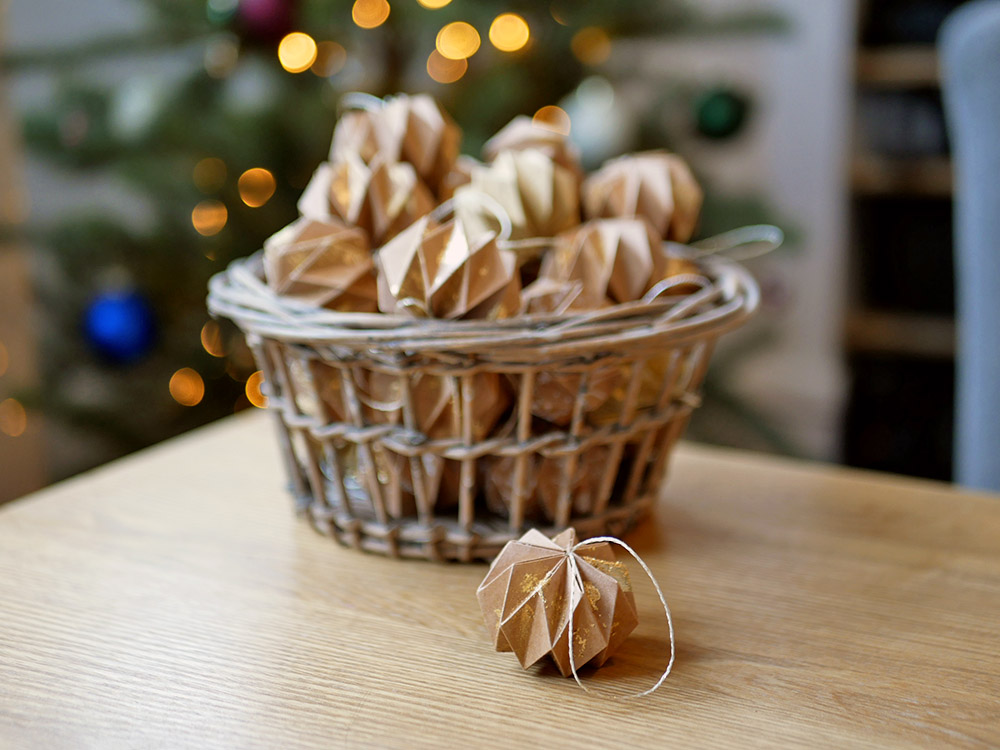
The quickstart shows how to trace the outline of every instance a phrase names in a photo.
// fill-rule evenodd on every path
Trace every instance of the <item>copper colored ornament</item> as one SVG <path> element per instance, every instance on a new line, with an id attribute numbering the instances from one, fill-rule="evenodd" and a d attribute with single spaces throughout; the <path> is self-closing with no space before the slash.
<path id="1" fill-rule="evenodd" d="M 581 291 L 565 309 L 571 311 L 597 309 L 609 303 L 631 302 L 640 299 L 649 287 L 656 268 L 661 264 L 659 240 L 646 222 L 640 219 L 600 219 L 591 221 L 556 238 L 554 248 L 544 259 L 538 279 L 550 282 L 577 283 L 581 285 Z"/>
<path id="2" fill-rule="evenodd" d="M 483 148 L 483 156 L 488 161 L 493 161 L 504 151 L 518 151 L 527 149 L 540 150 L 557 164 L 582 177 L 579 152 L 575 145 L 564 135 L 550 128 L 535 122 L 531 117 L 521 115 L 516 117 L 487 141 Z"/>
<path id="3" fill-rule="evenodd" d="M 582 189 L 582 201 L 586 218 L 615 217 L 641 217 L 646 219 L 663 239 L 686 242 L 692 237 L 697 224 L 703 200 L 703 193 L 687 164 L 678 156 L 664 152 L 655 151 L 620 157 L 608 162 L 585 180 Z"/>
<path id="4" fill-rule="evenodd" d="M 357 154 L 345 153 L 337 161 L 321 164 L 300 198 L 298 208 L 304 216 L 317 220 L 325 220 L 334 217 L 366 231 L 373 246 L 380 245 L 432 210 L 435 205 L 434 197 L 410 164 L 390 162 L 379 153 L 368 165 Z"/>
<path id="5" fill-rule="evenodd" d="M 542 457 L 528 456 L 525 477 L 525 493 L 523 511 L 525 518 L 552 521 L 556 519 L 561 488 L 566 465 L 564 457 Z M 576 464 L 569 479 L 571 511 L 573 515 L 585 515 L 592 512 L 597 500 L 596 496 L 605 472 L 609 451 L 606 446 L 596 446 L 582 452 L 577 458 Z M 504 516 L 508 515 L 515 498 L 516 457 L 498 457 L 485 463 L 484 488 L 487 505 L 491 511 Z"/>
<path id="6" fill-rule="evenodd" d="M 506 545 L 492 564 L 477 593 L 486 625 L 497 651 L 513 651 L 524 669 L 529 667 L 547 655 L 551 656 L 562 674 L 568 676 L 585 665 L 602 666 L 621 645 L 639 622 L 627 566 L 617 559 L 610 543 L 598 542 L 576 548 L 577 536 L 572 528 L 551 539 L 534 529 Z M 572 621 L 572 666 L 570 658 L 570 617 Z"/>
<path id="7" fill-rule="evenodd" d="M 264 242 L 264 269 L 267 282 L 278 293 L 311 304 L 341 311 L 376 312 L 374 264 L 365 233 L 336 219 L 314 220 L 303 216 Z"/>
<path id="8" fill-rule="evenodd" d="M 514 292 L 520 291 L 515 257 L 512 252 L 498 248 L 493 235 L 487 234 L 471 239 L 460 218 L 439 225 L 429 217 L 423 217 L 390 241 L 377 253 L 378 292 L 379 308 L 385 313 L 405 313 L 425 317 L 453 319 L 467 317 L 501 317 L 515 313 L 517 303 L 512 301 Z"/>
<path id="9" fill-rule="evenodd" d="M 470 184 L 458 188 L 454 195 L 456 217 L 460 218 L 473 236 L 491 231 L 496 232 L 498 224 L 494 214 L 480 196 L 484 194 L 501 207 L 511 223 L 513 239 L 553 236 L 580 223 L 579 180 L 573 172 L 555 162 L 550 156 L 537 148 L 517 151 L 503 151 L 491 164 L 471 167 Z"/>
<path id="10" fill-rule="evenodd" d="M 330 151 L 330 162 L 338 161 L 350 154 L 355 154 L 368 164 L 378 156 L 389 162 L 405 162 L 411 164 L 422 181 L 435 190 L 450 171 L 459 155 L 461 131 L 451 118 L 434 99 L 426 95 L 398 95 L 382 101 L 372 100 L 367 108 L 349 111 L 342 116 L 335 129 Z"/>
<path id="11" fill-rule="evenodd" d="M 564 427 L 570 424 L 584 375 L 579 373 L 539 372 L 535 378 L 531 407 L 532 414 L 556 425 Z M 597 409 L 609 398 L 620 374 L 618 368 L 611 366 L 604 366 L 594 369 L 589 375 L 586 394 L 583 399 L 582 412 L 584 416 Z"/>

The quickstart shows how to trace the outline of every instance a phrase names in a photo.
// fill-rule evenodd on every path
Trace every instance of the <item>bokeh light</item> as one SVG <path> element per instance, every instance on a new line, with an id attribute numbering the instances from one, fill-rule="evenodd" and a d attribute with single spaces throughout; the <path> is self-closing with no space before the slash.
<path id="1" fill-rule="evenodd" d="M 215 357 L 223 358 L 226 354 L 221 328 L 218 322 L 213 320 L 209 320 L 203 326 L 200 336 L 202 345 L 206 352 Z"/>
<path id="2" fill-rule="evenodd" d="M 385 0 L 356 0 L 352 9 L 352 18 L 356 25 L 365 29 L 370 29 L 375 28 L 383 24 L 388 18 L 391 10 L 389 3 Z"/>
<path id="3" fill-rule="evenodd" d="M 262 372 L 259 370 L 250 375 L 247 381 L 245 390 L 247 398 L 253 406 L 260 408 L 265 408 L 268 403 L 268 399 L 262 392 L 262 386 L 264 382 L 264 377 Z"/>
<path id="4" fill-rule="evenodd" d="M 521 49 L 526 45 L 530 37 L 530 31 L 527 23 L 520 15 L 513 13 L 504 13 L 496 17 L 491 24 L 489 31 L 489 38 L 494 47 L 502 51 L 511 52 Z"/>
<path id="5" fill-rule="evenodd" d="M 9 353 L 2 341 L 0 341 L 0 376 L 3 376 L 6 372 L 9 366 Z"/>
<path id="6" fill-rule="evenodd" d="M 291 73 L 300 73 L 310 68 L 316 60 L 317 54 L 317 45 L 311 36 L 302 32 L 291 32 L 280 40 L 277 53 L 280 63 L 285 70 Z"/>
<path id="7" fill-rule="evenodd" d="M 571 48 L 574 55 L 584 64 L 595 65 L 605 62 L 611 56 L 611 41 L 606 31 L 598 27 L 585 27 L 576 33 L 571 40 Z"/>
<path id="8" fill-rule="evenodd" d="M 560 107 L 553 105 L 547 105 L 540 108 L 534 115 L 532 119 L 535 124 L 563 135 L 569 135 L 571 127 L 571 122 L 568 113 Z"/>
<path id="9" fill-rule="evenodd" d="M 319 77 L 330 77 L 341 71 L 346 63 L 347 55 L 345 48 L 337 42 L 331 41 L 321 41 L 317 47 L 317 56 L 310 70 Z"/>
<path id="10" fill-rule="evenodd" d="M 262 168 L 251 168 L 242 173 L 238 180 L 238 189 L 241 198 L 246 205 L 252 207 L 259 207 L 264 205 L 274 194 L 276 187 L 276 182 L 273 175 L 269 170 Z"/>
<path id="11" fill-rule="evenodd" d="M 227 172 L 226 164 L 221 159 L 214 157 L 207 157 L 199 161 L 195 166 L 193 172 L 193 180 L 197 188 L 204 193 L 213 193 L 222 188 L 225 183 Z"/>
<path id="12" fill-rule="evenodd" d="M 18 437 L 26 431 L 27 427 L 27 415 L 25 410 L 21 403 L 12 397 L 0 402 L 0 432 L 12 437 Z"/>
<path id="13" fill-rule="evenodd" d="M 168 387 L 170 394 L 176 402 L 183 406 L 192 407 L 201 402 L 205 393 L 204 381 L 199 373 L 191 368 L 186 367 L 178 370 L 171 376 Z"/>
<path id="14" fill-rule="evenodd" d="M 213 236 L 223 229 L 228 219 L 228 212 L 225 205 L 221 201 L 208 199 L 201 202 L 193 209 L 191 218 L 194 229 L 204 236 Z"/>
<path id="15" fill-rule="evenodd" d="M 452 0 L 418 0 L 418 3 L 425 8 L 430 9 L 439 9 L 444 7 L 448 5 Z"/>
<path id="16" fill-rule="evenodd" d="M 468 69 L 468 62 L 464 58 L 459 60 L 451 60 L 443 56 L 435 49 L 430 54 L 427 61 L 427 71 L 429 76 L 435 81 L 441 83 L 452 83 L 461 79 Z"/>
<path id="17" fill-rule="evenodd" d="M 234 35 L 224 34 L 214 39 L 206 46 L 204 56 L 204 64 L 207 74 L 211 77 L 218 79 L 226 78 L 233 72 L 239 60 L 239 41 Z"/>
<path id="18" fill-rule="evenodd" d="M 436 49 L 443 57 L 453 60 L 465 59 L 472 56 L 479 49 L 481 40 L 479 34 L 473 26 L 463 21 L 455 21 L 444 26 L 438 33 L 436 40 Z"/>

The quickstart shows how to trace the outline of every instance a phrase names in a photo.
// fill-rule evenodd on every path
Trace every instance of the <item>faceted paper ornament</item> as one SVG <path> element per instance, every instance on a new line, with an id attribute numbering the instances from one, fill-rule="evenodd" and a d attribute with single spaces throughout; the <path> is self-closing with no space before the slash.
<path id="1" fill-rule="evenodd" d="M 552 521 L 556 519 L 561 486 L 565 470 L 565 457 L 542 457 L 537 455 L 528 457 L 526 472 L 526 494 L 522 505 L 525 518 Z M 591 513 L 597 500 L 596 496 L 606 469 L 609 452 L 607 446 L 596 446 L 583 451 L 579 456 L 569 481 L 571 511 L 573 515 L 585 515 Z M 501 456 L 485 462 L 484 487 L 487 505 L 491 511 L 507 517 L 514 500 L 517 457 Z"/>
<path id="2" fill-rule="evenodd" d="M 439 225 L 426 215 L 406 229 L 378 251 L 377 256 L 379 309 L 386 313 L 406 313 L 423 317 L 454 319 L 466 317 L 501 318 L 516 314 L 519 304 L 520 283 L 514 253 L 498 248 L 492 233 L 470 238 L 461 220 L 457 218 Z"/>
<path id="3" fill-rule="evenodd" d="M 330 152 L 330 161 L 335 162 L 349 154 L 355 154 L 368 164 L 378 155 L 390 162 L 405 162 L 411 164 L 422 181 L 436 191 L 444 178 L 450 172 L 458 157 L 461 140 L 461 131 L 448 114 L 444 112 L 434 99 L 426 95 L 407 96 L 399 95 L 383 100 L 371 100 L 366 108 L 346 112 L 336 125 Z"/>
<path id="4" fill-rule="evenodd" d="M 435 208 L 434 197 L 410 164 L 391 162 L 382 155 L 376 155 L 368 165 L 356 154 L 348 152 L 341 155 L 338 160 L 321 164 L 300 198 L 298 205 L 300 213 L 312 219 L 325 220 L 334 217 L 366 231 L 373 246 L 380 245 Z"/>
<path id="5" fill-rule="evenodd" d="M 587 218 L 614 217 L 641 217 L 646 219 L 663 239 L 686 242 L 692 237 L 697 224 L 703 200 L 703 193 L 687 164 L 678 156 L 660 151 L 654 151 L 616 158 L 608 162 L 585 180 L 582 189 L 584 212 Z"/>
<path id="6" fill-rule="evenodd" d="M 504 151 L 519 151 L 529 149 L 541 151 L 558 165 L 572 172 L 582 179 L 579 150 L 565 135 L 538 123 L 528 116 L 520 115 L 515 118 L 486 142 L 483 148 L 483 155 L 487 162 L 492 162 Z"/>
<path id="7" fill-rule="evenodd" d="M 524 669 L 529 667 L 547 655 L 551 656 L 562 674 L 568 676 L 585 665 L 602 666 L 621 645 L 639 622 L 627 566 L 617 559 L 611 545 L 606 542 L 597 542 L 576 548 L 577 536 L 572 528 L 550 539 L 537 530 L 530 530 L 518 540 L 507 543 L 491 566 L 477 593 L 486 625 L 497 651 L 513 651 Z M 572 621 L 572 666 L 570 662 L 570 617 Z"/>
<path id="8" fill-rule="evenodd" d="M 543 372 L 536 374 L 531 405 L 532 414 L 556 425 L 564 427 L 570 424 L 584 375 L 577 373 Z M 595 368 L 589 375 L 586 393 L 583 400 L 582 411 L 585 415 L 599 408 L 610 396 L 620 376 L 619 368 L 608 366 Z"/>
<path id="9" fill-rule="evenodd" d="M 573 172 L 558 164 L 543 151 L 535 148 L 516 151 L 504 151 L 491 164 L 472 166 L 469 184 L 458 188 L 454 193 L 455 215 L 463 221 L 472 236 L 497 231 L 497 221 L 488 204 L 481 199 L 483 193 L 501 206 L 510 222 L 512 239 L 551 237 L 579 223 L 580 217 L 578 178 Z"/>
<path id="10" fill-rule="evenodd" d="M 336 219 L 316 220 L 306 217 L 300 218 L 271 237 L 264 243 L 264 269 L 267 282 L 278 293 L 308 303 L 341 311 L 373 312 L 377 310 L 374 265 L 365 232 L 356 227 L 351 227 Z"/>
<path id="11" fill-rule="evenodd" d="M 569 311 L 597 309 L 609 303 L 621 303 L 639 300 L 649 287 L 654 274 L 662 264 L 660 260 L 660 242 L 647 223 L 640 219 L 601 219 L 591 221 L 557 237 L 553 248 L 543 261 L 538 280 L 566 283 L 578 282 L 582 286 L 580 292 L 567 307 Z"/>

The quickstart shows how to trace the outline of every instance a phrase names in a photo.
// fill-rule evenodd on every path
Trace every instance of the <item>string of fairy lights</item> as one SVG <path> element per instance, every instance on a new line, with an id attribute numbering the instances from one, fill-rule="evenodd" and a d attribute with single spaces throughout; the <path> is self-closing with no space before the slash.
<path id="1" fill-rule="evenodd" d="M 455 83 L 465 76 L 469 68 L 469 61 L 483 46 L 483 37 L 473 24 L 459 20 L 444 24 L 436 35 L 434 48 L 429 52 L 426 62 L 426 74 L 439 85 Z M 347 63 L 348 53 L 344 46 L 333 40 L 318 40 L 306 32 L 296 30 L 283 35 L 276 48 L 277 62 L 289 74 L 311 73 L 323 77 L 335 76 Z M 484 34 L 489 44 L 501 53 L 516 53 L 528 48 L 532 41 L 532 31 L 526 19 L 517 13 L 503 12 L 494 17 Z M 611 54 L 611 41 L 607 32 L 598 27 L 584 27 L 571 38 L 571 52 L 581 63 L 594 66 L 605 62 Z M 264 206 L 276 190 L 275 175 L 264 167 L 253 167 L 241 173 L 237 181 L 239 197 L 246 206 L 253 208 Z M 191 225 L 201 236 L 210 237 L 222 231 L 230 218 L 226 204 L 214 197 L 205 197 L 191 211 Z M 169 393 L 178 404 L 189 407 L 198 405 L 205 397 L 205 383 L 200 373 L 192 367 L 182 367 L 171 375 L 168 385 Z M 207 196 L 216 193 L 227 181 L 227 165 L 220 159 L 208 156 L 195 165 L 192 177 L 197 188 Z M 205 51 L 205 68 L 212 77 L 224 77 L 232 71 L 238 60 L 239 48 L 235 40 L 222 40 Z M 392 10 L 388 0 L 355 0 L 351 12 L 352 22 L 361 29 L 376 29 L 388 20 Z M 569 114 L 557 105 L 545 105 L 534 114 L 535 121 L 568 136 L 571 125 Z M 227 355 L 220 326 L 209 320 L 201 330 L 201 344 L 209 355 L 221 358 Z M 246 381 L 245 395 L 251 405 L 262 408 L 268 404 L 262 392 L 263 374 L 256 370 Z M 423 8 L 434 11 L 449 5 L 453 0 L 416 0 Z M 550 10 L 553 20 L 562 25 L 568 25 L 554 4 Z M 0 410 L 0 430 L 3 424 Z"/>
<path id="2" fill-rule="evenodd" d="M 27 430 L 27 416 L 26 411 L 22 404 L 15 398 L 0 399 L 0 433 L 10 437 L 19 437 Z M 2 341 L 0 341 L 0 377 L 4 376 L 8 371 L 10 363 L 10 356 L 8 350 Z"/>

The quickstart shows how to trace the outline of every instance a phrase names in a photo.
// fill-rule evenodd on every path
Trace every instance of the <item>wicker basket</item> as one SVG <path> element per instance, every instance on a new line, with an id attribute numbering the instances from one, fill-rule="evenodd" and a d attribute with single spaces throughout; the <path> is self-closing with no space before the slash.
<path id="1" fill-rule="evenodd" d="M 263 282 L 260 254 L 237 262 L 211 280 L 209 302 L 211 313 L 232 319 L 243 330 L 265 377 L 269 407 L 276 416 L 282 453 L 298 508 L 318 530 L 349 546 L 393 556 L 467 561 L 490 558 L 531 525 L 552 533 L 573 525 L 583 537 L 606 533 L 620 535 L 649 509 L 665 474 L 670 452 L 699 401 L 699 388 L 717 337 L 743 323 L 758 306 L 759 290 L 752 277 L 738 264 L 715 258 L 699 261 L 709 284 L 696 293 L 622 305 L 595 312 L 565 316 L 529 316 L 500 321 L 448 321 L 322 310 L 276 296 Z M 413 385 L 423 378 L 445 390 L 453 430 L 430 438 L 419 430 Z M 477 441 L 473 424 L 482 374 L 501 378 L 511 403 L 489 436 Z M 555 378 L 574 387 L 564 428 L 532 415 L 543 384 Z M 364 383 L 373 376 L 394 383 L 399 403 L 373 411 Z M 595 420 L 590 397 L 598 380 L 605 388 L 610 379 L 615 389 Z M 506 507 L 486 502 L 487 489 L 499 480 Z M 329 409 L 331 387 L 338 397 L 338 409 Z M 581 510 L 581 491 L 588 500 Z"/>

